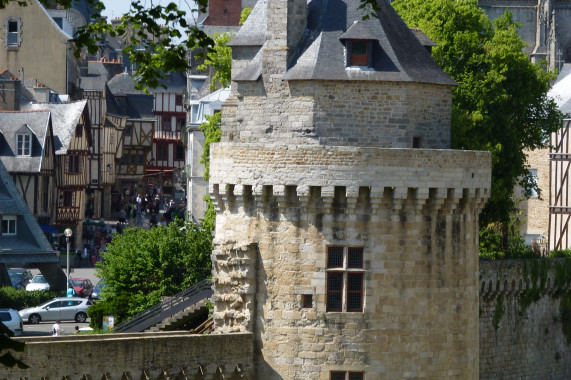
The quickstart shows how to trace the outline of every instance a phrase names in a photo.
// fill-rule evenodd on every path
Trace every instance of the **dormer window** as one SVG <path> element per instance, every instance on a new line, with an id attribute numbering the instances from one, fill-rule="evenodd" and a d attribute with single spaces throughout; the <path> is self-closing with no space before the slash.
<path id="1" fill-rule="evenodd" d="M 350 62 L 350 66 L 370 66 L 369 61 L 370 63 L 369 55 L 370 57 L 370 44 L 368 40 L 349 40 Z"/>
<path id="2" fill-rule="evenodd" d="M 16 235 L 16 216 L 4 215 L 1 217 L 2 223 L 2 231 L 1 235 L 7 236 L 5 235 L 11 236 Z"/>
<path id="3" fill-rule="evenodd" d="M 33 137 L 29 134 L 19 134 L 21 135 L 17 135 L 17 155 L 20 156 L 31 156 L 31 137 Z"/>

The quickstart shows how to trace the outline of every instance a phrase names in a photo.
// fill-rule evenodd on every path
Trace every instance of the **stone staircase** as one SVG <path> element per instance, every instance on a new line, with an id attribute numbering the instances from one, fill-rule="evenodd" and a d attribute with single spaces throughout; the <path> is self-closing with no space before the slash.
<path id="1" fill-rule="evenodd" d="M 207 319 L 207 312 L 206 303 L 213 296 L 212 282 L 210 279 L 206 279 L 175 295 L 164 300 L 160 303 L 148 309 L 128 320 L 120 323 L 114 327 L 114 331 L 120 333 L 124 333 L 150 331 L 159 331 L 157 330 L 151 330 L 154 326 L 166 323 L 163 328 L 159 328 L 159 330 L 172 330 L 179 326 L 183 326 L 194 318 L 198 318 L 201 312 L 205 314 L 203 319 Z"/>
<path id="2" fill-rule="evenodd" d="M 202 316 L 207 318 L 208 312 L 207 304 L 211 299 L 203 299 L 187 308 L 163 320 L 162 322 L 158 323 L 147 330 L 145 330 L 149 332 L 170 331 L 179 329 L 179 327 L 184 325 L 188 322 L 194 319 L 198 318 Z"/>

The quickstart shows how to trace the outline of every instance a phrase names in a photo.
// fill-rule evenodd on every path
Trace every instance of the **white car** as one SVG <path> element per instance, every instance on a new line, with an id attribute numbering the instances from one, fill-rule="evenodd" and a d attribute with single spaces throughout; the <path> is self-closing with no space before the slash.
<path id="1" fill-rule="evenodd" d="M 87 319 L 87 308 L 92 305 L 92 301 L 86 298 L 72 297 L 58 297 L 60 298 L 55 298 L 39 306 L 31 308 L 23 309 L 18 312 L 24 322 L 27 323 L 36 324 L 42 321 L 59 321 L 67 320 L 74 321 L 78 323 L 84 323 Z"/>
<path id="2" fill-rule="evenodd" d="M 50 289 L 50 285 L 42 274 L 36 274 L 32 279 L 26 286 L 26 290 L 28 291 L 43 290 L 48 290 Z"/>
<path id="3" fill-rule="evenodd" d="M 0 308 L 0 319 L 4 325 L 8 327 L 14 334 L 14 336 L 19 336 L 23 334 L 23 321 L 19 314 L 17 310 L 6 308 Z"/>

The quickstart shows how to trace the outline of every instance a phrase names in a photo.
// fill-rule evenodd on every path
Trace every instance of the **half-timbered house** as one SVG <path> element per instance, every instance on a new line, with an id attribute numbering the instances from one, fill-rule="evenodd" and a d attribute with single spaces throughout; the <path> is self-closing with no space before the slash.
<path id="1" fill-rule="evenodd" d="M 54 138 L 51 113 L 47 108 L 31 111 L 0 111 L 0 159 L 10 174 L 18 190 L 33 214 L 40 223 L 50 224 L 55 218 L 56 212 L 55 206 L 56 192 L 55 165 Z"/>
<path id="2" fill-rule="evenodd" d="M 88 177 L 86 173 L 87 158 L 92 145 L 92 139 L 89 115 L 86 100 L 67 103 L 34 103 L 27 106 L 27 110 L 46 109 L 51 110 L 56 158 L 57 195 L 56 200 L 57 210 L 55 224 L 77 227 L 74 233 L 74 242 L 82 242 L 82 227 L 85 214 L 85 192 L 88 182 Z"/>
<path id="3" fill-rule="evenodd" d="M 97 219 L 111 217 L 111 192 L 115 182 L 116 158 L 121 145 L 121 135 L 126 119 L 115 120 L 106 116 L 106 98 L 108 94 L 107 81 L 122 71 L 123 65 L 118 62 L 111 62 L 104 60 L 87 62 L 82 71 L 82 98 L 86 99 L 90 116 L 93 147 L 88 157 L 88 186 L 86 190 L 86 217 Z"/>
<path id="4" fill-rule="evenodd" d="M 183 134 L 185 130 L 187 114 L 184 105 L 187 82 L 186 74 L 180 72 L 166 74 L 165 79 L 160 83 L 166 87 L 159 86 L 152 90 L 154 97 L 154 113 L 157 119 L 157 125 L 154 132 L 153 141 L 153 148 L 149 157 L 146 172 L 147 177 L 156 184 L 162 185 L 164 194 L 173 194 L 172 182 L 179 182 L 180 174 L 185 165 L 185 149 L 183 143 Z M 180 185 L 186 186 L 185 182 Z"/>
<path id="5" fill-rule="evenodd" d="M 118 212 L 122 206 L 121 199 L 132 197 L 138 193 L 142 195 L 148 190 L 147 186 L 148 182 L 145 172 L 152 146 L 156 120 L 153 111 L 153 95 L 149 95 L 135 89 L 133 78 L 129 75 L 125 73 L 117 75 L 108 82 L 109 94 L 107 98 L 107 121 L 117 125 L 124 125 L 120 144 L 117 148 L 117 161 L 115 175 L 116 175 L 115 188 L 112 192 L 111 207 L 112 212 Z"/>

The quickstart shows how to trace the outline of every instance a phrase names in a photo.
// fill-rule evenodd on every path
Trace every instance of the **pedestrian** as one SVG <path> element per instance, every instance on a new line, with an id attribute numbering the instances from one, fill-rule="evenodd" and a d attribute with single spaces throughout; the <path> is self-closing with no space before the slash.
<path id="1" fill-rule="evenodd" d="M 126 222 L 126 212 L 124 208 L 120 208 L 122 209 L 119 212 L 119 224 L 125 224 Z"/>
<path id="2" fill-rule="evenodd" d="M 160 198 L 159 194 L 156 194 L 154 200 L 154 208 L 155 214 L 159 215 L 160 203 Z"/>
<path id="3" fill-rule="evenodd" d="M 61 331 L 60 326 L 60 322 L 61 321 L 57 320 L 52 327 L 52 336 L 59 336 Z"/>
<path id="4" fill-rule="evenodd" d="M 68 288 L 66 293 L 68 298 L 69 297 L 70 298 L 75 296 L 76 294 L 76 293 L 72 285 L 70 284 L 69 283 Z"/>

